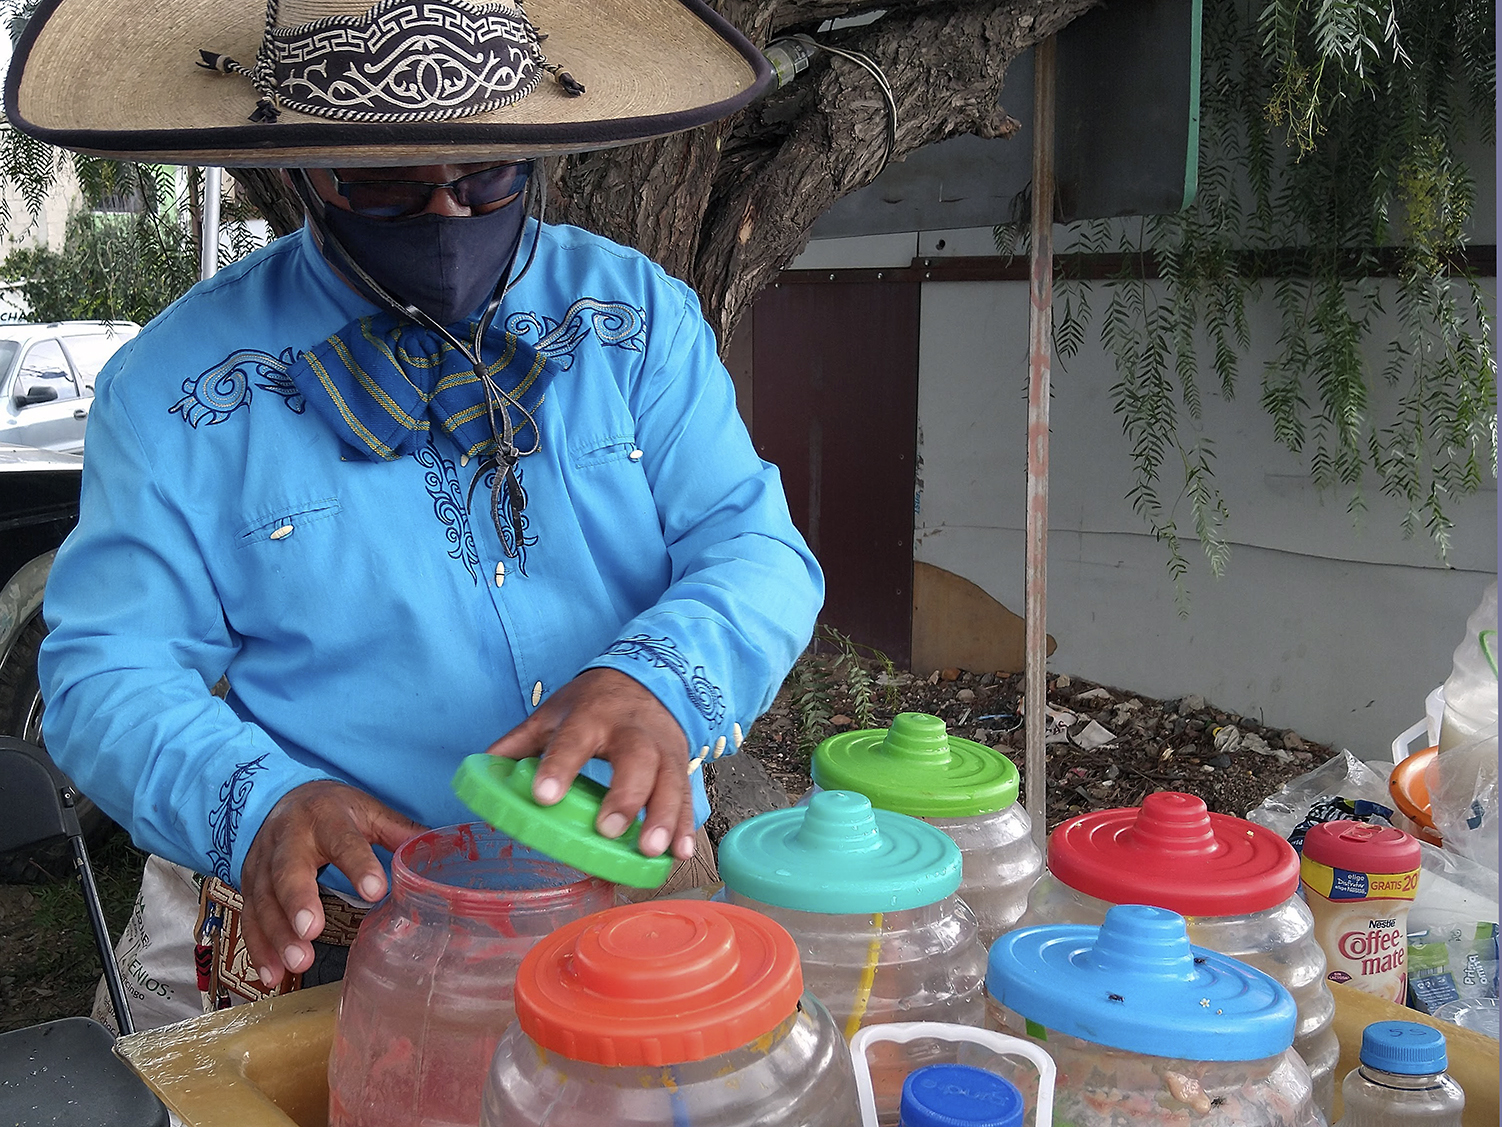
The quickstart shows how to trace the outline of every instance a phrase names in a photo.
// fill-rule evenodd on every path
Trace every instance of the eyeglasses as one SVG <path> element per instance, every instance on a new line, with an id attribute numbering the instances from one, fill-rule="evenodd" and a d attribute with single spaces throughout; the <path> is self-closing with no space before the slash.
<path id="1" fill-rule="evenodd" d="M 396 179 L 343 180 L 334 170 L 329 170 L 337 191 L 348 201 L 351 211 L 362 216 L 381 218 L 395 218 L 415 215 L 427 209 L 435 190 L 450 189 L 458 205 L 476 210 L 502 201 L 517 194 L 524 188 L 531 170 L 531 161 L 515 161 L 480 170 L 443 183 Z"/>

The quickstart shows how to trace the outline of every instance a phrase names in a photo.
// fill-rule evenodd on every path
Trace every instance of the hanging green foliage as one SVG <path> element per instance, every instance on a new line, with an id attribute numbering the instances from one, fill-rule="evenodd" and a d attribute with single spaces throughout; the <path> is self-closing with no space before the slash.
<path id="1" fill-rule="evenodd" d="M 1252 339 L 1248 303 L 1270 295 L 1280 322 L 1274 354 L 1253 377 L 1278 442 L 1304 456 L 1317 486 L 1340 494 L 1353 516 L 1362 513 L 1371 478 L 1402 505 L 1405 536 L 1422 529 L 1442 556 L 1449 550 L 1451 501 L 1478 490 L 1484 473 L 1496 474 L 1496 367 L 1487 302 L 1465 262 L 1465 227 L 1476 201 L 1462 150 L 1495 140 L 1495 5 L 1489 0 L 1274 0 L 1254 11 L 1241 0 L 1204 0 L 1199 196 L 1182 214 L 1081 225 L 1082 250 L 1126 252 L 1122 274 L 1103 283 L 1063 282 L 1056 311 L 1055 347 L 1066 358 L 1079 348 L 1100 304 L 1099 334 L 1117 364 L 1113 403 L 1132 453 L 1134 478 L 1127 495 L 1136 512 L 1166 548 L 1182 614 L 1187 608 L 1185 541 L 1193 534 L 1217 577 L 1228 565 L 1227 506 L 1214 478 L 1215 444 L 1203 425 L 1203 382 L 1227 399 L 1242 388 Z M 997 244 L 1006 250 L 1016 233 L 998 227 Z M 1396 391 L 1375 397 L 1380 381 Z"/>

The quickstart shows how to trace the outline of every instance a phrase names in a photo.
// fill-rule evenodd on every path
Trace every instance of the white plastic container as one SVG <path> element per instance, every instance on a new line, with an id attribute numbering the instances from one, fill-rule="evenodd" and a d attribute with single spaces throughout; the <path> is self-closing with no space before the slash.
<path id="1" fill-rule="evenodd" d="M 1447 1073 L 1446 1047 L 1443 1033 L 1429 1026 L 1411 1022 L 1389 1021 L 1371 1024 L 1363 1032 L 1359 1066 L 1348 1074 L 1341 1085 L 1345 1112 L 1335 1127 L 1461 1127 L 1465 1099 L 1462 1089 Z"/>
<path id="2" fill-rule="evenodd" d="M 1270 975 L 1288 989 L 1297 1006 L 1298 1021 L 1294 1044 L 1309 1070 L 1318 1106 L 1328 1116 L 1331 1112 L 1339 1047 L 1333 1027 L 1335 1003 L 1326 981 L 1326 957 L 1315 936 L 1313 915 L 1298 894 L 1299 860 L 1291 846 L 1275 832 L 1243 820 L 1209 812 L 1201 798 L 1162 791 L 1145 797 L 1141 808 L 1121 808 L 1082 815 L 1059 825 L 1049 839 L 1049 870 L 1032 889 L 1028 909 L 1017 926 L 1066 923 L 1100 925 L 1114 903 L 1143 903 L 1185 915 L 1190 943 L 1236 958 Z"/>
<path id="3" fill-rule="evenodd" d="M 1033 1127 L 1051 1127 L 1056 1074 L 1055 1064 L 1047 1052 L 1030 1042 L 989 1030 L 929 1022 L 902 1022 L 868 1027 L 858 1032 L 850 1044 L 863 1127 L 877 1127 L 878 1122 L 868 1057 L 874 1044 L 906 1045 L 916 1041 L 943 1042 L 957 1049 L 966 1045 L 976 1045 L 999 1057 L 1018 1056 L 1030 1061 L 1038 1073 L 1035 1101 L 1029 1106 L 1019 1094 L 1020 1110 L 1031 1110 Z M 1011 1118 L 1004 1112 L 988 1117 L 965 1113 L 962 1108 L 946 1109 L 930 1107 L 924 1121 L 951 1123 L 961 1127 L 973 1122 L 988 1123 Z M 901 1127 L 910 1127 L 905 1114 Z M 906 1096 L 912 1078 L 903 1087 Z"/>

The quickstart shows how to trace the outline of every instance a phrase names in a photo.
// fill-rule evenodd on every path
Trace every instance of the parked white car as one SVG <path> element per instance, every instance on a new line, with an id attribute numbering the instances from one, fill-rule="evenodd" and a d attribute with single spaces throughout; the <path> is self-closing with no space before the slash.
<path id="1" fill-rule="evenodd" d="M 71 453 L 82 453 L 88 413 L 92 405 L 95 380 L 100 369 L 117 349 L 141 330 L 135 322 L 67 321 L 44 324 L 0 324 L 0 442 Z"/>

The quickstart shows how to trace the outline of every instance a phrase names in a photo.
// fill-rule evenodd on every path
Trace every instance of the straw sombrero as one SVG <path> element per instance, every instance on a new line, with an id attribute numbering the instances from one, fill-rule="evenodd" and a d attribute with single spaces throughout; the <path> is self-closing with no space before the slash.
<path id="1" fill-rule="evenodd" d="M 118 159 L 200 165 L 308 167 L 445 163 L 568 152 L 629 143 L 698 126 L 738 110 L 765 88 L 771 76 L 763 55 L 701 0 L 524 0 L 376 0 L 230 0 L 42 0 L 16 48 L 5 87 L 5 111 L 15 127 L 53 145 Z"/>

